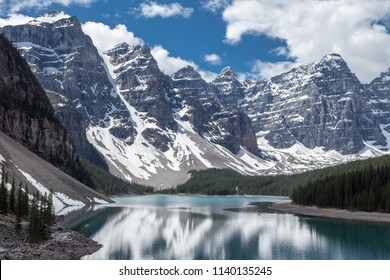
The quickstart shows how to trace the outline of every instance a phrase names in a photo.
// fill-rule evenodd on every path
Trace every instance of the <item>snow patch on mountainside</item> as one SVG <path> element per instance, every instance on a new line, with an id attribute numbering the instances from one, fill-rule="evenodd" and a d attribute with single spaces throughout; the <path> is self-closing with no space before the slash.
<path id="1" fill-rule="evenodd" d="M 129 145 L 109 133 L 110 125 L 106 128 L 90 126 L 87 132 L 88 139 L 105 157 L 111 164 L 121 171 L 125 178 L 131 181 L 135 178 L 146 180 L 150 179 L 152 175 L 157 175 L 158 170 L 168 168 L 174 171 L 180 172 L 182 164 L 186 163 L 190 167 L 194 162 L 194 158 L 200 161 L 205 167 L 214 167 L 202 154 L 204 154 L 196 143 L 189 136 L 190 131 L 188 131 L 183 127 L 189 127 L 189 124 L 181 123 L 183 131 L 179 133 L 175 133 L 167 131 L 166 133 L 170 138 L 174 139 L 167 152 L 162 152 L 154 147 L 143 137 L 141 132 L 148 128 L 158 128 L 156 124 L 151 120 L 135 110 L 131 105 L 124 101 L 130 112 L 134 126 L 137 131 L 133 144 Z"/>
<path id="2" fill-rule="evenodd" d="M 85 205 L 84 203 L 73 199 L 70 199 L 69 197 L 62 193 L 56 192 L 57 193 L 53 193 L 53 205 L 55 209 L 56 214 L 57 213 L 62 209 L 68 206 L 74 205 L 77 206 Z M 19 170 L 19 171 L 27 180 L 30 183 L 39 191 L 41 195 L 48 195 L 51 193 L 50 192 L 46 187 L 36 180 L 29 174 L 20 169 Z"/>
<path id="3" fill-rule="evenodd" d="M 123 139 L 116 138 L 109 131 L 113 124 L 113 120 L 108 121 L 109 125 L 105 128 L 94 126 L 90 126 L 87 131 L 88 140 L 102 153 L 111 166 L 111 172 L 133 182 L 152 184 L 165 188 L 184 182 L 188 177 L 186 171 L 211 168 L 232 168 L 245 175 L 258 175 L 259 171 L 264 171 L 273 167 L 275 163 L 271 161 L 265 161 L 251 154 L 243 148 L 237 156 L 222 146 L 214 144 L 206 137 L 202 137 L 195 132 L 190 122 L 181 119 L 189 108 L 185 107 L 176 110 L 174 119 L 178 125 L 178 132 L 167 130 L 163 133 L 172 140 L 168 145 L 168 150 L 163 152 L 154 147 L 143 137 L 142 132 L 147 128 L 160 129 L 153 120 L 144 113 L 138 111 L 126 101 L 118 88 L 117 93 L 122 99 L 130 113 L 134 128 L 137 132 L 131 145 L 126 143 Z"/>
<path id="4" fill-rule="evenodd" d="M 344 155 L 334 150 L 325 151 L 323 148 L 319 147 L 312 149 L 305 147 L 302 143 L 297 143 L 290 148 L 282 149 L 277 149 L 271 146 L 267 140 L 263 137 L 258 137 L 258 144 L 264 152 L 276 158 L 275 165 L 268 170 L 268 174 L 276 175 L 279 174 L 293 174 L 326 167 L 349 162 L 350 161 L 366 159 L 374 157 L 378 157 L 389 153 L 369 143 L 365 143 L 366 147 L 356 154 L 348 155 Z"/>
<path id="5" fill-rule="evenodd" d="M 107 160 L 119 170 L 121 171 L 125 178 L 131 181 L 134 180 L 128 170 L 131 170 L 131 172 L 135 177 L 147 180 L 151 176 L 150 173 L 156 174 L 157 170 L 156 167 L 163 167 L 158 160 L 157 154 L 160 153 L 157 149 L 149 146 L 139 136 L 135 139 L 134 144 L 130 146 L 114 136 L 109 132 L 109 128 L 96 127 L 90 126 L 87 131 L 88 140 L 97 148 L 99 152 L 103 154 Z"/>
<path id="6" fill-rule="evenodd" d="M 390 152 L 390 131 L 389 133 L 386 129 L 386 126 L 382 125 L 380 125 L 382 132 L 382 133 L 385 137 L 386 138 L 387 146 L 385 147 L 384 148 L 388 151 Z"/>

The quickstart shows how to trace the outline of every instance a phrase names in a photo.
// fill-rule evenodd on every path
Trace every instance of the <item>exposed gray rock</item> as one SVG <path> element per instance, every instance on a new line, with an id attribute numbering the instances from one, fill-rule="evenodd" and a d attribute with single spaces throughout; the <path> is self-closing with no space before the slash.
<path id="1" fill-rule="evenodd" d="M 171 140 L 167 135 L 165 135 L 163 131 L 159 129 L 147 128 L 142 132 L 142 136 L 152 145 L 156 148 L 163 152 L 167 152 L 169 148 L 168 145 Z"/>
<path id="2" fill-rule="evenodd" d="M 132 47 L 124 43 L 105 53 L 110 57 L 110 62 L 116 67 L 114 71 L 117 75 L 116 81 L 125 99 L 139 112 L 145 112 L 150 122 L 154 122 L 160 129 L 145 129 L 141 134 L 155 147 L 164 152 L 168 150 L 168 144 L 173 141 L 163 130 L 178 131 L 178 126 L 174 119 L 175 114 L 174 110 L 179 110 L 188 107 L 188 112 L 183 118 L 189 119 L 197 133 L 201 135 L 211 135 L 210 140 L 225 147 L 236 155 L 242 146 L 246 148 L 253 153 L 257 154 L 258 150 L 254 132 L 251 127 L 250 121 L 244 114 L 232 109 L 225 111 L 213 92 L 213 86 L 206 83 L 192 67 L 188 66 L 175 73 L 170 77 L 163 74 L 159 69 L 157 63 L 151 54 L 149 46 L 138 46 Z M 227 118 L 232 117 L 230 122 Z"/>
<path id="3" fill-rule="evenodd" d="M 243 113 L 235 111 L 230 109 L 212 114 L 211 120 L 215 125 L 218 130 L 211 138 L 212 142 L 219 144 L 227 148 L 235 154 L 239 154 L 238 153 L 243 145 L 246 149 L 256 155 L 260 154 L 257 144 L 256 137 L 252 128 L 250 118 Z"/>
<path id="4" fill-rule="evenodd" d="M 166 98 L 170 93 L 170 79 L 159 70 L 156 60 L 152 57 L 149 46 L 142 46 L 130 47 L 127 43 L 123 43 L 105 53 L 110 57 L 110 62 L 117 67 L 114 71 L 117 75 L 116 80 L 120 90 L 126 101 L 140 112 L 145 112 L 148 117 L 155 119 L 157 125 L 163 129 L 177 130 L 177 124 L 174 120 L 172 114 L 172 110 Z"/>
<path id="5" fill-rule="evenodd" d="M 218 97 L 214 93 L 215 89 L 213 85 L 208 85 L 192 67 L 187 66 L 172 75 L 173 84 L 176 100 L 181 104 L 188 107 L 187 115 L 195 130 L 199 134 L 208 137 L 214 143 L 219 144 L 226 148 L 236 155 L 240 150 L 242 146 L 252 153 L 256 155 L 260 154 L 257 144 L 255 134 L 252 128 L 250 119 L 243 113 L 231 108 L 225 108 Z M 231 69 L 224 69 L 222 80 L 225 76 L 237 78 Z M 226 88 L 226 95 L 229 90 Z"/>
<path id="6" fill-rule="evenodd" d="M 339 55 L 333 54 L 326 56 L 318 62 L 292 69 L 288 72 L 272 78 L 268 81 L 251 84 L 247 90 L 248 94 L 243 102 L 242 107 L 251 118 L 256 132 L 259 136 L 265 136 L 271 145 L 277 148 L 287 148 L 299 142 L 309 148 L 322 147 L 326 150 L 335 150 L 345 154 L 357 153 L 364 148 L 364 141 L 371 141 L 378 145 L 384 144 L 385 140 L 379 128 L 377 120 L 370 110 L 365 95 L 364 87 L 350 70 L 344 60 Z"/>
<path id="7" fill-rule="evenodd" d="M 43 158 L 64 169 L 68 169 L 70 164 L 75 160 L 75 153 L 73 144 L 66 130 L 60 123 L 54 114 L 54 111 L 43 89 L 32 73 L 28 65 L 7 40 L 0 33 L 0 130 Z"/>
<path id="8" fill-rule="evenodd" d="M 367 87 L 367 94 L 369 99 L 369 103 L 373 113 L 381 124 L 383 129 L 389 133 L 390 133 L 390 68 L 385 72 L 381 73 L 379 77 L 373 80 Z"/>
<path id="9" fill-rule="evenodd" d="M 228 107 L 236 108 L 240 107 L 240 103 L 245 96 L 245 88 L 241 82 L 239 81 L 238 77 L 231 67 L 225 67 L 221 72 L 216 79 L 211 82 L 211 83 L 216 89 L 217 94 L 220 99 L 221 103 L 225 106 L 230 106 Z"/>
<path id="10" fill-rule="evenodd" d="M 131 138 L 133 131 L 129 113 L 117 95 L 110 81 L 102 59 L 89 36 L 85 35 L 77 18 L 64 16 L 61 20 L 50 22 L 40 21 L 39 18 L 23 25 L 13 26 L 6 26 L 2 28 L 3 34 L 12 41 L 26 60 L 48 94 L 55 109 L 62 122 L 70 132 L 75 142 L 77 151 L 81 154 L 90 159 L 96 158 L 95 151 L 88 142 L 85 133 L 86 128 L 91 124 L 105 127 L 109 125 L 112 119 L 116 119 L 116 126 L 121 128 L 121 138 Z M 44 15 L 46 17 L 55 17 L 60 11 Z"/>

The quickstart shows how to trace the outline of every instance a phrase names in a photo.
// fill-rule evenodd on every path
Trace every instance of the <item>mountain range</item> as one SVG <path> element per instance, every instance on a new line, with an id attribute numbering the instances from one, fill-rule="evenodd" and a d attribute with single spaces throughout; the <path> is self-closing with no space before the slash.
<path id="1" fill-rule="evenodd" d="M 57 117 L 73 139 L 77 153 L 114 174 L 130 181 L 166 188 L 187 181 L 190 175 L 186 171 L 213 168 L 230 168 L 249 175 L 270 174 L 291 174 L 358 159 L 379 156 L 390 152 L 390 69 L 368 84 L 361 83 L 339 54 L 328 54 L 316 62 L 298 67 L 268 80 L 256 81 L 241 81 L 232 68 L 224 68 L 215 80 L 207 82 L 190 65 L 169 76 L 162 72 L 147 45 L 131 46 L 124 42 L 104 53 L 103 60 L 90 37 L 84 33 L 77 18 L 61 12 L 46 13 L 24 25 L 4 26 L 0 30 L 13 44 L 25 59 L 45 91 Z"/>

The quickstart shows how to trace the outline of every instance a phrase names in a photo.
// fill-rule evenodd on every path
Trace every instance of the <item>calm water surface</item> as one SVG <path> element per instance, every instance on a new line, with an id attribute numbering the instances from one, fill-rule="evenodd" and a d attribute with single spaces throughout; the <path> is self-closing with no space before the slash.
<path id="1" fill-rule="evenodd" d="M 281 200 L 280 198 L 260 197 L 207 197 L 185 196 L 143 196 L 141 197 L 121 197 L 115 199 L 118 204 L 105 206 L 99 205 L 86 207 L 80 210 L 69 213 L 65 218 L 64 224 L 94 239 L 103 245 L 102 249 L 84 259 L 237 259 L 380 259 L 385 260 L 390 259 L 390 224 L 360 222 L 334 219 L 312 218 L 269 211 L 265 204 Z"/>

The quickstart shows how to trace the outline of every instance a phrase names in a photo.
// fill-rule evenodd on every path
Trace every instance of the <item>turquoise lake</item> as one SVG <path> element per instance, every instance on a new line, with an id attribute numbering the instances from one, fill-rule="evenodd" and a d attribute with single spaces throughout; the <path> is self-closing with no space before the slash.
<path id="1" fill-rule="evenodd" d="M 267 210 L 267 205 L 284 198 L 260 197 L 220 197 L 198 196 L 139 196 L 137 197 L 120 197 L 115 199 L 117 204 L 88 206 L 72 212 L 65 216 L 63 224 L 82 233 L 103 244 L 103 249 L 83 259 L 111 259 L 115 260 L 138 259 L 183 259 L 187 260 L 198 259 L 238 259 L 297 260 L 314 259 L 321 260 L 348 259 L 357 260 L 361 259 L 384 260 L 390 259 L 390 224 L 333 219 L 306 217 Z"/>

